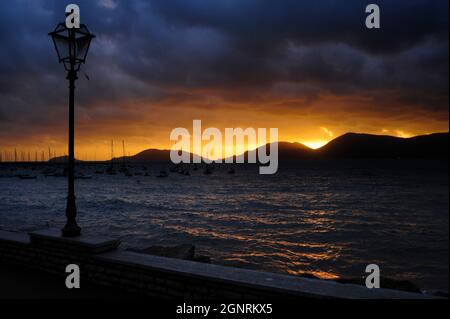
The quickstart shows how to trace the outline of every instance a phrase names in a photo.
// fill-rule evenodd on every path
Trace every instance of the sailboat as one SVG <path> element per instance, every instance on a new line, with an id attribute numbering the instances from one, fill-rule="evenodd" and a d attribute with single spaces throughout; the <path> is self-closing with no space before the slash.
<path id="1" fill-rule="evenodd" d="M 123 139 L 122 144 L 123 150 L 122 163 L 120 169 L 119 167 L 119 172 L 125 173 L 123 174 L 128 177 L 129 177 L 133 176 L 132 175 L 128 168 L 126 164 L 126 157 L 125 146 L 125 142 Z"/>
<path id="2" fill-rule="evenodd" d="M 164 178 L 168 177 L 168 174 L 166 170 L 164 169 L 160 171 L 159 175 L 157 175 L 157 178 Z"/>
<path id="3" fill-rule="evenodd" d="M 204 174 L 207 175 L 211 175 L 213 171 L 212 172 L 212 168 L 208 165 L 207 165 L 204 171 Z"/>
<path id="4" fill-rule="evenodd" d="M 111 144 L 111 157 L 110 168 L 109 166 L 106 170 L 106 173 L 110 175 L 116 175 L 116 172 L 114 168 L 114 162 L 113 164 L 114 154 L 114 143 L 112 139 Z"/>

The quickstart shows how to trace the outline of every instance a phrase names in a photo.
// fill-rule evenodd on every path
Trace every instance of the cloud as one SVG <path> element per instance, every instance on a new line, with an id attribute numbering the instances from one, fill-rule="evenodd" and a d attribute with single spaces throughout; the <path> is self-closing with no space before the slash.
<path id="1" fill-rule="evenodd" d="M 119 3 L 115 0 L 99 0 L 99 4 L 104 7 L 109 9 L 113 9 L 117 8 L 118 4 Z"/>
<path id="2" fill-rule="evenodd" d="M 333 118 L 332 114 L 343 114 L 356 118 L 403 118 L 405 125 L 421 119 L 439 122 L 448 120 L 448 0 L 377 1 L 382 11 L 382 30 L 364 29 L 365 11 L 363 2 L 355 0 L 342 1 L 254 0 L 165 0 L 143 1 L 104 0 L 94 1 L 80 0 L 81 18 L 97 36 L 77 84 L 77 101 L 82 125 L 132 125 L 130 121 L 153 123 L 150 114 L 163 106 L 169 115 L 174 108 L 228 110 L 233 109 L 291 116 L 321 116 Z M 44 131 L 51 134 L 62 130 L 67 91 L 62 66 L 57 64 L 55 53 L 47 34 L 63 17 L 65 3 L 54 0 L 17 0 L 12 3 L 0 2 L 0 139 L 6 139 Z M 83 73 L 89 74 L 90 81 L 86 80 Z"/>
<path id="3" fill-rule="evenodd" d="M 327 135 L 329 136 L 327 137 L 333 138 L 334 136 L 333 132 L 325 127 L 321 127 L 321 130 Z"/>

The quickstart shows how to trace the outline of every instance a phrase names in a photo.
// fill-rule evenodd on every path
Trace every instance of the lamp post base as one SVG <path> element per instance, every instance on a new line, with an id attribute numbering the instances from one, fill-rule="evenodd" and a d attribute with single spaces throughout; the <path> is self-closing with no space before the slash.
<path id="1" fill-rule="evenodd" d="M 62 236 L 65 237 L 77 237 L 81 235 L 81 229 L 76 223 L 74 224 L 66 224 L 65 227 L 61 230 L 62 232 Z"/>

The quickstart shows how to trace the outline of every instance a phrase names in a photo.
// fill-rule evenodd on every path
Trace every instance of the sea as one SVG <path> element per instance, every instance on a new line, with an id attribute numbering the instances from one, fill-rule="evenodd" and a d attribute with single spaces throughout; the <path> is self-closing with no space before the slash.
<path id="1" fill-rule="evenodd" d="M 230 166 L 214 165 L 211 174 L 205 174 L 204 167 L 187 167 L 190 175 L 170 171 L 170 165 L 159 163 L 136 164 L 129 168 L 133 176 L 102 174 L 107 164 L 77 165 L 77 172 L 84 174 L 85 179 L 76 179 L 78 222 L 84 232 L 121 239 L 123 248 L 143 248 L 154 245 L 194 244 L 198 255 L 209 255 L 213 263 L 237 267 L 295 275 L 311 275 L 326 279 L 364 277 L 367 264 L 378 264 L 382 277 L 410 281 L 424 291 L 449 291 L 449 183 L 448 160 L 304 160 L 288 163 L 281 163 L 277 175 L 259 175 L 257 166 L 235 164 L 233 174 L 229 173 Z M 48 227 L 60 228 L 64 225 L 67 184 L 66 177 L 46 176 L 42 172 L 52 170 L 51 166 L 0 164 L 0 229 L 25 232 Z M 18 174 L 29 174 L 37 179 L 19 179 Z M 157 177 L 163 168 L 168 172 L 168 177 Z"/>

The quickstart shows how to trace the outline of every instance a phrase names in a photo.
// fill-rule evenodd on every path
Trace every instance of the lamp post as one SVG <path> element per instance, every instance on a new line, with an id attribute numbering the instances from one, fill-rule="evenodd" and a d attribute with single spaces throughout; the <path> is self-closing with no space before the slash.
<path id="1" fill-rule="evenodd" d="M 90 46 L 91 41 L 95 36 L 91 34 L 85 25 L 81 24 L 79 28 L 67 28 L 65 23 L 59 23 L 54 31 L 49 33 L 52 38 L 59 59 L 59 63 L 63 63 L 64 67 L 67 72 L 66 80 L 69 80 L 69 130 L 68 153 L 68 191 L 66 211 L 67 222 L 62 231 L 63 237 L 76 237 L 81 234 L 81 230 L 76 221 L 77 211 L 75 199 L 74 180 L 74 101 L 75 81 L 78 79 L 77 74 L 81 65 L 85 63 L 87 54 Z"/>

